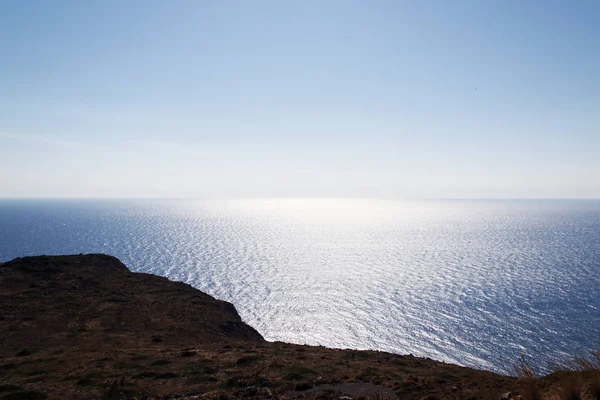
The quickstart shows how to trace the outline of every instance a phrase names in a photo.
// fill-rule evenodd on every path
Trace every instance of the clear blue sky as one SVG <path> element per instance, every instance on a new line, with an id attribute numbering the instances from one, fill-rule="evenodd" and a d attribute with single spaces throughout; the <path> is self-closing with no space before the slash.
<path id="1" fill-rule="evenodd" d="M 263 197 L 294 196 L 557 198 L 600 198 L 600 1 L 187 1 L 50 1 L 0 0 L 0 197 Z"/>

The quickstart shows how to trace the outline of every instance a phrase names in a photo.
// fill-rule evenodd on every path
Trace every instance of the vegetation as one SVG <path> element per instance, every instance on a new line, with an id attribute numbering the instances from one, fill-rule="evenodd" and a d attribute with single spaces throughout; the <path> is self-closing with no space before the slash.
<path id="1" fill-rule="evenodd" d="M 308 398 L 335 399 L 346 398 L 423 400 L 428 399 L 474 400 L 481 399 L 498 400 L 503 392 L 505 399 L 538 400 L 600 400 L 600 352 L 574 359 L 548 376 L 538 377 L 523 357 L 516 366 L 516 378 L 416 357 L 379 352 L 335 349 L 264 341 L 257 332 L 242 322 L 234 308 L 186 285 L 150 275 L 132 273 L 113 257 L 90 255 L 67 257 L 28 257 L 0 265 L 0 339 L 0 400 L 59 398 L 96 399 L 177 399 L 194 398 L 226 400 L 240 398 L 257 399 Z"/>
<path id="2" fill-rule="evenodd" d="M 588 357 L 578 356 L 560 366 L 555 367 L 552 373 L 543 377 L 538 377 L 523 355 L 515 367 L 515 371 L 519 378 L 522 394 L 515 394 L 512 398 L 521 398 L 525 400 L 600 400 L 600 351 L 591 351 Z"/>

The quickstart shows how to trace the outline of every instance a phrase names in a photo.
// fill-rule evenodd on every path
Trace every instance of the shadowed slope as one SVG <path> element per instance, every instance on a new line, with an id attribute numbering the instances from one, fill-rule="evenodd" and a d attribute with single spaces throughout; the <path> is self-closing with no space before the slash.
<path id="1" fill-rule="evenodd" d="M 242 321 L 232 304 L 218 300 L 187 285 L 149 274 L 131 272 L 116 258 L 104 255 L 80 255 L 76 256 L 44 256 L 19 258 L 0 265 L 0 399 L 123 399 L 180 398 L 184 394 L 200 394 L 204 399 L 269 398 L 309 398 L 338 399 L 342 396 L 354 398 L 451 399 L 497 399 L 497 394 L 514 387 L 515 379 L 431 360 L 380 352 L 348 350 L 267 342 L 251 327 Z"/>
<path id="2" fill-rule="evenodd" d="M 180 345 L 190 345 L 205 341 L 232 340 L 263 341 L 262 337 L 250 326 L 242 322 L 233 305 L 216 299 L 186 284 L 149 274 L 131 272 L 116 258 L 105 255 L 81 255 L 77 256 L 47 256 L 19 258 L 0 265 L 0 331 L 4 332 L 1 345 L 4 349 L 16 351 L 23 347 L 45 347 L 102 343 L 110 340 L 130 338 L 137 341 L 158 342 Z"/>

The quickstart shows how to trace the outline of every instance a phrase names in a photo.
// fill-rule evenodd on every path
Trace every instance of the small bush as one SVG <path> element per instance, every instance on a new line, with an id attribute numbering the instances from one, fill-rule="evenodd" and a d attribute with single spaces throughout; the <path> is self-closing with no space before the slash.
<path id="1" fill-rule="evenodd" d="M 0 385 L 0 393 L 12 392 L 22 389 L 18 386 L 7 384 L 2 384 L 4 385 Z"/>
<path id="2" fill-rule="evenodd" d="M 288 373 L 283 377 L 285 381 L 286 380 L 292 380 L 296 381 L 305 379 L 305 376 L 301 374 L 295 373 Z"/>
<path id="3" fill-rule="evenodd" d="M 239 376 L 234 376 L 228 379 L 223 385 L 224 388 L 239 387 L 250 387 L 248 386 L 264 387 L 269 385 L 270 381 L 264 377 L 260 376 L 237 375 Z"/>
<path id="4" fill-rule="evenodd" d="M 21 350 L 14 355 L 17 357 L 19 357 L 28 356 L 32 354 L 31 350 L 27 349 L 23 349 Z"/>
<path id="5" fill-rule="evenodd" d="M 314 374 L 317 372 L 307 367 L 297 365 L 293 365 L 285 368 L 287 372 L 301 374 L 299 375 Z"/>
<path id="6" fill-rule="evenodd" d="M 313 386 L 312 384 L 305 382 L 301 383 L 300 383 L 295 386 L 294 390 L 299 391 L 303 391 L 311 389 Z"/>
<path id="7" fill-rule="evenodd" d="M 159 359 L 161 360 L 152 361 L 154 362 L 150 363 L 151 366 L 160 366 L 167 365 L 171 363 L 169 360 L 163 359 Z"/>
<path id="8" fill-rule="evenodd" d="M 12 370 L 17 368 L 17 365 L 14 363 L 6 363 L 8 364 L 4 364 L 0 365 L 0 370 Z"/>
<path id="9" fill-rule="evenodd" d="M 35 391 L 23 391 L 21 392 L 17 392 L 8 394 L 3 396 L 1 400 L 43 400 L 47 399 L 47 394 Z"/>
<path id="10" fill-rule="evenodd" d="M 177 374 L 172 372 L 169 372 L 165 373 L 156 374 L 153 379 L 172 379 L 177 378 L 180 376 Z"/>
<path id="11" fill-rule="evenodd" d="M 217 373 L 217 369 L 212 365 L 212 360 L 208 359 L 203 359 L 196 362 L 188 364 L 186 367 L 185 372 L 190 375 L 195 376 L 209 374 Z"/>
<path id="12" fill-rule="evenodd" d="M 147 372 L 142 372 L 138 374 L 133 376 L 132 378 L 135 379 L 152 378 L 156 377 L 157 373 L 156 372 L 146 371 Z"/>
<path id="13" fill-rule="evenodd" d="M 236 365 L 245 365 L 253 363 L 257 361 L 263 360 L 265 358 L 262 356 L 256 356 L 252 355 L 254 356 L 244 356 L 238 359 L 237 358 Z"/>
<path id="14" fill-rule="evenodd" d="M 76 385 L 81 386 L 92 386 L 96 383 L 91 379 L 87 378 L 85 378 L 78 380 L 76 383 Z"/>

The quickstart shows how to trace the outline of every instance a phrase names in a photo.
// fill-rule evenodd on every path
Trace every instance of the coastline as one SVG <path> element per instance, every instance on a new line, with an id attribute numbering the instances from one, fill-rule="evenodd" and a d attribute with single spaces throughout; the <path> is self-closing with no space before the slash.
<path id="1" fill-rule="evenodd" d="M 493 398 L 519 387 L 520 383 L 516 378 L 418 357 L 380 352 L 329 348 L 267 341 L 253 328 L 243 322 L 232 304 L 218 300 L 186 284 L 150 274 L 132 272 L 115 257 L 98 254 L 87 255 L 22 257 L 0 264 L 0 282 L 3 289 L 0 295 L 0 360 L 0 377 L 3 382 L 0 399 L 19 393 L 31 393 L 38 398 L 173 398 L 192 395 L 220 398 L 266 398 L 281 396 L 296 398 L 329 398 L 371 396 L 408 399 L 437 398 Z"/>

